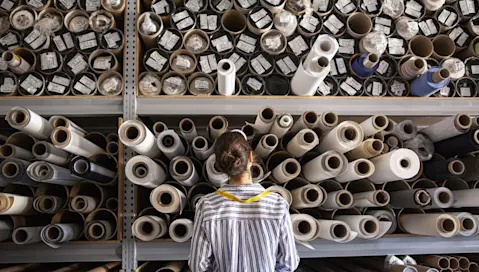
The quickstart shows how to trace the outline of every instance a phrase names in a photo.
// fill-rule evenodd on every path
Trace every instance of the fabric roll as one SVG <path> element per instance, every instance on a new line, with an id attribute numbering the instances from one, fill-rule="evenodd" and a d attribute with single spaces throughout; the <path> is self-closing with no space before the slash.
<path id="1" fill-rule="evenodd" d="M 279 140 L 275 134 L 267 134 L 263 136 L 262 136 L 255 149 L 256 154 L 263 158 L 263 159 L 269 156 L 276 148 L 278 146 Z"/>
<path id="2" fill-rule="evenodd" d="M 435 181 L 443 181 L 451 178 L 455 178 L 462 177 L 465 173 L 465 166 L 463 162 L 459 159 L 445 159 L 441 158 L 439 159 L 433 160 L 426 162 L 424 162 L 423 167 L 423 173 L 426 177 Z"/>
<path id="3" fill-rule="evenodd" d="M 451 138 L 455 137 L 468 132 L 472 125 L 472 120 L 468 115 L 460 113 L 455 116 L 448 117 L 439 122 L 429 126 L 421 130 L 421 133 L 427 135 L 434 143 L 442 141 Z"/>
<path id="4" fill-rule="evenodd" d="M 352 194 L 348 191 L 344 190 L 336 190 L 338 191 L 329 192 L 327 193 L 326 200 L 321 206 L 322 208 L 326 210 L 347 209 L 353 206 L 353 198 Z"/>
<path id="5" fill-rule="evenodd" d="M 431 196 L 431 203 L 426 207 L 429 209 L 434 209 L 441 208 L 439 209 L 447 208 L 451 207 L 454 202 L 454 200 L 453 193 L 448 188 L 442 187 L 438 187 L 440 188 L 431 188 L 425 189 Z"/>
<path id="6" fill-rule="evenodd" d="M 116 226 L 114 223 L 106 220 L 94 220 L 89 222 L 88 222 L 85 227 L 85 235 L 86 239 L 90 241 L 94 241 L 109 240 L 112 235 L 114 234 Z"/>
<path id="7" fill-rule="evenodd" d="M 179 124 L 180 132 L 186 141 L 191 142 L 192 142 L 194 138 L 198 136 L 197 133 L 195 124 L 192 119 L 187 118 L 185 118 L 181 120 Z"/>
<path id="8" fill-rule="evenodd" d="M 118 133 L 120 140 L 125 146 L 129 147 L 141 155 L 147 156 L 151 158 L 155 158 L 160 156 L 161 152 L 156 144 L 156 139 L 153 133 L 141 122 L 137 120 L 129 120 L 122 123 L 118 131 Z"/>
<path id="9" fill-rule="evenodd" d="M 99 200 L 94 198 L 95 197 L 84 195 L 78 195 L 73 198 L 72 197 L 71 203 L 70 205 L 72 210 L 83 214 L 88 214 L 97 208 L 98 208 L 99 204 Z"/>
<path id="10" fill-rule="evenodd" d="M 465 172 L 463 176 L 462 175 L 462 179 L 466 181 L 466 182 L 475 181 L 479 180 L 479 156 L 471 157 L 473 156 L 469 156 L 467 157 L 461 158 L 461 159 L 465 166 Z"/>
<path id="11" fill-rule="evenodd" d="M 313 208 L 318 207 L 323 201 L 324 197 L 323 192 L 317 185 L 309 184 L 310 185 L 305 185 L 295 189 L 291 190 L 292 200 L 291 207 L 296 209 Z"/>
<path id="12" fill-rule="evenodd" d="M 375 167 L 375 172 L 368 178 L 374 183 L 379 184 L 392 181 L 408 179 L 413 177 L 419 172 L 420 168 L 420 161 L 416 153 L 408 149 L 403 149 L 401 148 L 371 159 L 371 161 Z"/>
<path id="13" fill-rule="evenodd" d="M 188 219 L 180 218 L 182 219 L 177 219 L 172 222 L 169 227 L 169 233 L 171 238 L 176 242 L 180 243 L 188 241 L 192 236 L 193 234 L 193 221 L 189 219 Z"/>
<path id="14" fill-rule="evenodd" d="M 317 127 L 321 130 L 321 134 L 325 134 L 338 125 L 339 118 L 337 113 L 335 112 L 324 112 L 320 114 L 319 118 L 319 122 L 317 123 Z"/>
<path id="15" fill-rule="evenodd" d="M 252 177 L 253 183 L 259 183 L 268 178 L 271 173 L 272 172 L 266 172 L 266 170 L 264 167 L 264 165 L 254 162 L 251 167 L 250 169 Z"/>
<path id="16" fill-rule="evenodd" d="M 49 246 L 53 248 L 58 248 L 64 243 L 74 240 L 78 239 L 82 234 L 83 226 L 76 224 L 67 223 L 69 224 L 60 223 L 62 224 L 51 224 L 44 227 L 41 232 L 41 238 L 44 243 Z"/>
<path id="17" fill-rule="evenodd" d="M 310 215 L 306 214 L 291 214 L 291 220 L 293 228 L 293 233 L 296 240 L 302 242 L 308 242 L 312 240 L 317 234 L 318 230 L 318 226 L 315 218 Z"/>
<path id="18" fill-rule="evenodd" d="M 416 124 L 413 121 L 409 120 L 405 120 L 401 122 L 396 124 L 392 132 L 395 135 L 402 141 L 405 141 L 411 139 L 415 137 L 418 131 Z"/>
<path id="19" fill-rule="evenodd" d="M 277 184 L 283 184 L 290 180 L 291 180 L 297 177 L 301 172 L 301 166 L 298 161 L 292 158 L 287 158 L 277 166 L 273 169 L 271 174 Z"/>
<path id="20" fill-rule="evenodd" d="M 479 189 L 471 189 L 467 190 L 453 190 L 452 192 L 454 200 L 452 207 L 458 208 L 467 207 L 478 207 L 479 205 L 479 201 L 478 197 Z"/>
<path id="21" fill-rule="evenodd" d="M 41 242 L 41 232 L 44 227 L 42 226 L 38 227 L 34 226 L 35 227 L 22 227 L 15 229 L 15 230 L 12 235 L 12 239 L 15 244 L 22 245 L 36 243 Z"/>
<path id="22" fill-rule="evenodd" d="M 366 140 L 362 142 L 359 146 L 352 150 L 347 153 L 346 152 L 346 156 L 351 160 L 354 160 L 362 158 L 367 159 L 375 157 L 380 155 L 384 145 L 382 141 L 375 139 L 366 139 Z"/>
<path id="23" fill-rule="evenodd" d="M 26 108 L 20 107 L 14 107 L 6 114 L 6 119 L 10 126 L 16 129 L 27 133 L 39 139 L 48 139 L 52 132 L 53 128 L 48 121 L 39 115 L 32 111 Z"/>
<path id="24" fill-rule="evenodd" d="M 29 177 L 27 173 L 27 168 L 31 163 L 23 160 L 11 158 L 10 159 L 3 160 L 0 164 L 1 173 L 0 171 L 0 177 L 4 182 L 8 183 L 12 183 L 25 185 L 30 186 L 35 186 L 36 182 Z"/>
<path id="25" fill-rule="evenodd" d="M 33 154 L 36 159 L 52 163 L 58 165 L 63 165 L 67 163 L 70 157 L 69 153 L 61 149 L 56 147 L 52 144 L 45 141 L 42 141 L 35 143 L 32 149 Z"/>
<path id="26" fill-rule="evenodd" d="M 350 121 L 344 121 L 334 128 L 327 133 L 321 141 L 318 147 L 321 154 L 329 150 L 335 150 L 342 153 L 345 153 L 352 150 L 356 148 L 360 145 L 364 138 L 364 134 L 361 127 L 356 122 Z"/>
<path id="27" fill-rule="evenodd" d="M 48 120 L 50 124 L 51 124 L 53 128 L 60 127 L 60 126 L 65 127 L 72 132 L 84 137 L 87 132 L 85 130 L 75 123 L 63 116 L 53 116 Z"/>
<path id="28" fill-rule="evenodd" d="M 33 180 L 40 182 L 62 185 L 67 186 L 72 186 L 82 181 L 83 178 L 74 174 L 72 174 L 68 168 L 64 168 L 47 162 L 42 161 L 34 162 L 28 166 L 27 171 L 28 176 Z"/>
<path id="29" fill-rule="evenodd" d="M 150 195 L 150 202 L 154 208 L 158 211 L 162 213 L 166 213 L 171 214 L 181 213 L 186 205 L 186 197 L 184 193 L 178 189 L 171 185 L 167 184 L 161 184 L 152 191 Z"/>
<path id="30" fill-rule="evenodd" d="M 301 157 L 309 151 L 319 144 L 319 139 L 317 135 L 313 130 L 309 129 L 302 129 L 295 135 L 287 145 L 286 150 L 292 155 L 297 158 Z"/>
<path id="31" fill-rule="evenodd" d="M 12 235 L 14 224 L 10 217 L 5 217 L 1 219 L 0 220 L 0 242 L 2 241 L 9 240 L 12 236 Z"/>
<path id="32" fill-rule="evenodd" d="M 193 139 L 192 144 L 192 148 L 194 156 L 199 160 L 202 161 L 206 160 L 208 157 L 212 155 L 214 151 L 213 147 L 215 146 L 213 145 L 210 146 L 208 141 L 205 137 L 201 136 L 198 136 Z"/>
<path id="33" fill-rule="evenodd" d="M 479 223 L 475 217 L 471 214 L 467 212 L 454 212 L 449 214 L 456 216 L 460 223 L 460 227 L 459 234 L 463 236 L 470 236 L 474 235 L 479 231 L 478 227 L 478 223 Z"/>
<path id="34" fill-rule="evenodd" d="M 43 195 L 36 198 L 35 198 L 33 202 L 33 206 L 35 210 L 41 213 L 52 214 L 54 214 L 62 209 L 65 205 L 67 200 L 57 196 L 47 195 Z"/>
<path id="35" fill-rule="evenodd" d="M 157 142 L 158 147 L 169 160 L 171 160 L 176 157 L 185 155 L 186 149 L 181 140 L 178 134 L 173 130 L 165 130 L 158 135 Z"/>
<path id="36" fill-rule="evenodd" d="M 341 215 L 339 216 L 335 216 L 335 220 L 343 221 L 352 229 L 350 230 L 357 232 L 359 238 L 368 239 L 374 239 L 380 234 L 380 230 L 379 221 L 375 217 L 367 215 Z"/>
<path id="37" fill-rule="evenodd" d="M 218 188 L 227 183 L 228 183 L 229 179 L 228 175 L 226 173 L 220 172 L 215 168 L 216 161 L 216 157 L 213 153 L 207 160 L 205 164 L 206 172 L 209 182 Z"/>
<path id="38" fill-rule="evenodd" d="M 479 129 L 475 129 L 477 130 L 472 130 L 464 134 L 457 136 L 438 142 L 434 143 L 436 153 L 440 154 L 446 158 L 453 157 L 457 155 L 461 156 L 479 150 Z"/>
<path id="39" fill-rule="evenodd" d="M 385 115 L 374 115 L 359 124 L 363 130 L 365 138 L 369 137 L 385 129 L 388 125 L 389 120 L 388 119 Z"/>
<path id="40" fill-rule="evenodd" d="M 373 174 L 375 170 L 374 164 L 370 161 L 365 159 L 358 159 L 356 160 L 351 162 L 347 164 L 347 167 L 345 171 L 334 178 L 337 182 L 343 183 L 361 179 L 363 179 L 367 178 Z"/>
<path id="41" fill-rule="evenodd" d="M 375 191 L 370 191 L 359 193 L 357 193 L 353 194 L 353 206 L 356 207 L 362 208 L 375 207 L 383 207 L 390 203 L 389 202 L 390 198 L 388 193 L 386 191 L 382 190 L 373 190 Z"/>
<path id="42" fill-rule="evenodd" d="M 6 193 L 0 193 L 0 215 L 21 215 L 30 213 L 33 209 L 33 198 L 31 197 L 23 196 L 14 194 Z"/>
<path id="43" fill-rule="evenodd" d="M 391 222 L 391 226 L 387 232 L 385 233 L 387 234 L 391 234 L 395 232 L 397 228 L 397 224 L 396 217 L 393 213 L 392 211 L 386 210 L 368 210 L 365 214 L 370 215 L 381 221 Z"/>
<path id="44" fill-rule="evenodd" d="M 172 177 L 181 184 L 185 186 L 190 187 L 199 182 L 200 178 L 198 173 L 192 161 L 187 157 L 179 156 L 172 159 L 169 166 L 169 171 Z"/>
<path id="45" fill-rule="evenodd" d="M 332 150 L 325 152 L 302 166 L 302 173 L 305 178 L 309 181 L 315 183 L 328 179 L 336 177 L 344 173 L 348 166 L 347 159 L 344 155 L 337 151 Z"/>
<path id="46" fill-rule="evenodd" d="M 0 155 L 3 159 L 14 158 L 20 159 L 28 161 L 32 160 L 34 157 L 31 151 L 14 145 L 9 144 L 5 144 L 0 147 Z"/>
<path id="47" fill-rule="evenodd" d="M 401 214 L 399 217 L 399 221 L 402 229 L 406 232 L 412 234 L 430 236 L 435 236 L 450 237 L 454 236 L 459 232 L 460 228 L 460 224 L 457 218 L 448 214 Z"/>
<path id="48" fill-rule="evenodd" d="M 75 133 L 74 133 L 63 127 L 59 127 L 54 129 L 50 137 L 53 144 L 57 147 L 76 155 L 81 156 L 90 157 L 96 154 L 101 152 L 105 152 L 105 150 L 88 140 Z"/>
<path id="49" fill-rule="evenodd" d="M 276 135 L 278 139 L 280 139 L 290 130 L 293 125 L 293 117 L 289 114 L 282 114 L 277 116 L 270 130 L 270 133 Z"/>
<path id="50" fill-rule="evenodd" d="M 276 116 L 275 110 L 273 108 L 269 107 L 265 107 L 261 109 L 260 109 L 256 118 L 254 124 L 249 124 L 254 127 L 257 132 L 261 134 L 265 134 L 269 132 L 275 120 Z"/>
<path id="51" fill-rule="evenodd" d="M 411 190 L 406 190 L 389 192 L 390 198 L 390 205 L 395 208 L 422 208 L 430 204 L 432 200 L 430 194 L 424 189 L 413 189 Z"/>
<path id="52" fill-rule="evenodd" d="M 435 151 L 434 145 L 432 141 L 426 136 L 424 134 L 418 133 L 415 137 L 411 139 L 404 142 L 404 148 L 407 148 L 413 150 L 418 156 L 421 161 L 427 161 L 431 159 Z"/>
<path id="53" fill-rule="evenodd" d="M 307 128 L 312 129 L 318 125 L 316 124 L 320 121 L 319 120 L 318 114 L 313 111 L 306 111 L 298 118 L 290 130 L 290 131 L 294 132 L 298 132 L 303 129 Z"/>
<path id="54" fill-rule="evenodd" d="M 341 221 L 337 220 L 327 220 L 317 219 L 318 229 L 319 229 L 319 233 L 317 238 L 333 241 L 339 243 L 346 243 L 351 241 L 357 237 L 357 232 L 352 231 L 349 226 L 345 223 Z"/>
<path id="55" fill-rule="evenodd" d="M 135 220 L 132 226 L 132 232 L 134 236 L 143 241 L 151 241 L 163 237 L 168 231 L 168 226 L 166 221 L 162 218 L 157 216 L 150 215 L 146 215 L 140 217 Z"/>
<path id="56" fill-rule="evenodd" d="M 129 160 L 126 164 L 125 169 L 125 174 L 128 180 L 135 184 L 149 188 L 154 188 L 166 181 L 167 174 L 165 169 L 163 169 L 162 165 L 156 163 L 155 161 L 148 157 L 143 155 L 137 155 Z"/>
<path id="57" fill-rule="evenodd" d="M 292 195 L 290 191 L 289 191 L 285 188 L 281 186 L 275 185 L 269 187 L 265 190 L 272 192 L 277 193 L 283 197 L 288 203 L 290 206 L 292 203 Z"/>
<path id="58" fill-rule="evenodd" d="M 210 139 L 214 140 L 227 131 L 228 126 L 228 122 L 226 118 L 222 116 L 215 116 L 210 119 L 208 127 L 208 134 Z"/>
<path id="59" fill-rule="evenodd" d="M 100 165 L 91 161 L 84 157 L 79 156 L 72 159 L 69 166 L 70 173 L 81 178 L 100 183 L 108 183 L 116 176 L 115 172 Z"/>

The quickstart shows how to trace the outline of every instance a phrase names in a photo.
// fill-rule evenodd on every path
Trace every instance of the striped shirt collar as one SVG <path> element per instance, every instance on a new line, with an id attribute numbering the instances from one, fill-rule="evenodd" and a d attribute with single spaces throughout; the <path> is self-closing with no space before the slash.
<path id="1" fill-rule="evenodd" d="M 266 190 L 264 188 L 262 185 L 255 183 L 257 184 L 238 185 L 234 185 L 226 184 L 224 185 L 219 189 L 227 192 L 256 192 L 260 193 Z"/>

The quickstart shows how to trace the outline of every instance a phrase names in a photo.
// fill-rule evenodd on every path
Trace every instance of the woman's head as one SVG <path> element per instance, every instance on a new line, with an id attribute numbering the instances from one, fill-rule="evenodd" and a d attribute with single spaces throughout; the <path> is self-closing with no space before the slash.
<path id="1" fill-rule="evenodd" d="M 216 142 L 214 146 L 214 150 L 216 158 L 216 168 L 220 171 L 226 173 L 231 179 L 235 179 L 239 177 L 244 173 L 248 171 L 251 166 L 253 160 L 253 156 L 251 147 L 242 134 L 238 132 L 226 132 L 216 139 Z"/>

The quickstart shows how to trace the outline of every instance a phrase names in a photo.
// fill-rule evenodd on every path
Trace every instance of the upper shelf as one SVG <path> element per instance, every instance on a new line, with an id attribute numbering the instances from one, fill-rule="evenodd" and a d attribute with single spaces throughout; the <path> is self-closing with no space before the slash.
<path id="1" fill-rule="evenodd" d="M 21 106 L 26 107 L 39 114 L 40 115 L 64 115 L 71 116 L 104 115 L 122 115 L 123 111 L 123 97 L 109 97 L 96 96 L 87 98 L 79 97 L 4 97 L 0 98 L 0 115 L 5 115 L 13 106 Z"/>
<path id="2" fill-rule="evenodd" d="M 334 111 L 341 115 L 361 115 L 384 114 L 392 116 L 444 116 L 456 114 L 460 112 L 475 115 L 479 114 L 479 99 L 455 98 L 416 98 L 406 97 L 402 98 L 386 97 L 382 98 L 362 97 L 279 97 L 267 96 L 257 97 L 242 96 L 228 97 L 215 96 L 195 97 L 189 96 L 165 97 L 137 97 L 137 115 L 210 115 L 214 114 L 223 115 L 252 115 L 257 113 L 260 108 L 267 105 L 273 107 L 278 112 L 285 112 L 295 115 L 301 114 L 305 111 L 312 110 L 317 112 Z"/>

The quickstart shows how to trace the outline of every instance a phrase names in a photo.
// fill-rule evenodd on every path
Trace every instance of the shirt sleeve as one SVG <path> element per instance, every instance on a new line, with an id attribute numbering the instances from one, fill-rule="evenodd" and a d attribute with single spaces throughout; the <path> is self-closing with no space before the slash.
<path id="1" fill-rule="evenodd" d="M 212 250 L 210 242 L 203 227 L 202 228 L 203 217 L 202 213 L 203 205 L 201 199 L 197 204 L 195 219 L 194 223 L 192 239 L 190 251 L 189 262 L 189 266 L 192 272 L 201 272 L 210 271 L 212 266 L 213 258 Z"/>
<path id="2" fill-rule="evenodd" d="M 276 258 L 276 264 L 275 271 L 280 272 L 278 271 L 284 272 L 295 271 L 299 264 L 299 258 L 294 238 L 294 234 L 292 228 L 291 218 L 290 217 L 289 212 L 286 212 L 282 223 L 280 227 L 280 234 L 278 250 Z"/>

